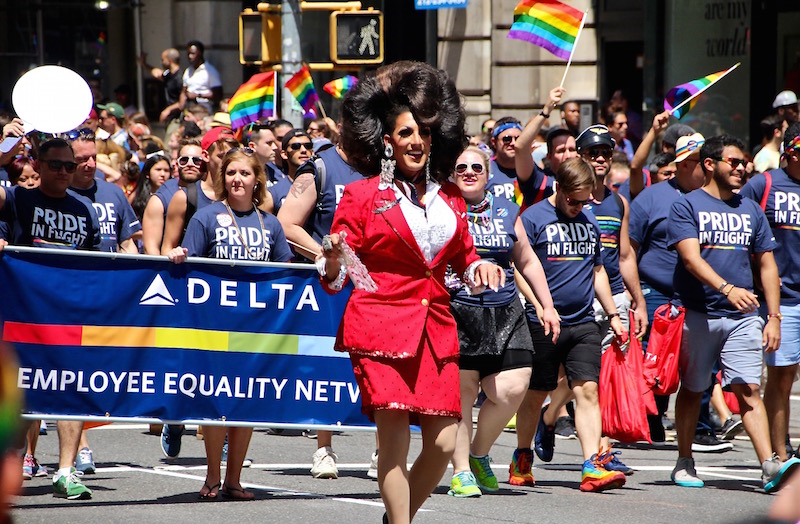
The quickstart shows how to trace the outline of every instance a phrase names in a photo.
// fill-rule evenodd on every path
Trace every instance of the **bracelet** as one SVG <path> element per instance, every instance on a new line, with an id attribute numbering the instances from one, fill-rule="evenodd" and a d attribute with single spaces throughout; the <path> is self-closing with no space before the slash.
<path id="1" fill-rule="evenodd" d="M 538 114 L 546 119 L 548 119 L 550 115 L 551 114 L 545 114 L 544 110 L 543 110 Z"/>
<path id="2" fill-rule="evenodd" d="M 347 268 L 345 264 L 341 262 L 340 266 L 339 273 L 337 277 L 333 282 L 327 283 L 329 288 L 335 291 L 341 290 L 344 284 L 347 274 Z"/>
<path id="3" fill-rule="evenodd" d="M 613 312 L 615 313 L 608 313 L 607 315 L 609 322 L 612 318 L 616 317 L 618 317 L 620 316 L 618 312 Z"/>
<path id="4" fill-rule="evenodd" d="M 726 297 L 728 297 L 730 293 L 736 287 L 732 284 L 726 284 L 726 286 L 730 286 L 726 293 L 723 289 L 722 294 Z"/>
<path id="5" fill-rule="evenodd" d="M 719 293 L 723 293 L 724 288 L 728 285 L 728 283 L 727 281 L 723 281 L 723 283 L 718 287 L 718 291 Z"/>
<path id="6" fill-rule="evenodd" d="M 776 318 L 779 322 L 782 321 L 783 317 L 782 313 L 778 312 L 779 313 L 769 313 L 767 316 L 768 319 Z"/>

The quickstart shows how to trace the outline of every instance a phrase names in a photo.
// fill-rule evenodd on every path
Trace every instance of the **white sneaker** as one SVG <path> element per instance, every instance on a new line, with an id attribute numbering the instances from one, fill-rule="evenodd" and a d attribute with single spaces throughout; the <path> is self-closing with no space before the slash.
<path id="1" fill-rule="evenodd" d="M 317 449 L 315 453 L 312 456 L 312 463 L 311 473 L 314 478 L 338 479 L 338 469 L 336 465 L 338 458 L 330 446 L 326 446 Z"/>
<path id="2" fill-rule="evenodd" d="M 371 456 L 370 464 L 367 473 L 368 478 L 378 479 L 378 450 L 376 450 Z"/>

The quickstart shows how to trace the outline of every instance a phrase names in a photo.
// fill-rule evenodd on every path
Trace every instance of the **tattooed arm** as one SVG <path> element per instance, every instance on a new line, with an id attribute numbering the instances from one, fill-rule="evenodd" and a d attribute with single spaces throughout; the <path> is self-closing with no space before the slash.
<path id="1" fill-rule="evenodd" d="M 309 251 L 292 246 L 294 251 L 307 258 L 314 259 L 316 255 L 322 253 L 322 248 L 309 234 L 303 227 L 310 216 L 316 203 L 316 194 L 314 177 L 313 173 L 304 173 L 297 176 L 292 185 L 291 189 L 279 211 L 277 216 L 283 228 L 285 235 L 289 241 L 307 247 Z"/>

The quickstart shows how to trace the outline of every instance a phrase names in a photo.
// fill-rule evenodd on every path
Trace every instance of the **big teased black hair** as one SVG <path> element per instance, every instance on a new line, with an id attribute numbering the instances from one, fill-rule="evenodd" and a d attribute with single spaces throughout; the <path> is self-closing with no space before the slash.
<path id="1" fill-rule="evenodd" d="M 466 115 L 454 83 L 445 72 L 422 62 L 402 61 L 382 67 L 373 75 L 363 79 L 347 93 L 343 101 L 341 146 L 348 158 L 348 162 L 366 176 L 374 176 L 380 172 L 380 162 L 384 154 L 383 136 L 390 133 L 399 108 L 408 108 L 419 125 L 429 127 L 432 133 L 431 160 L 431 177 L 442 183 L 450 176 L 456 160 L 467 144 L 465 125 Z"/>

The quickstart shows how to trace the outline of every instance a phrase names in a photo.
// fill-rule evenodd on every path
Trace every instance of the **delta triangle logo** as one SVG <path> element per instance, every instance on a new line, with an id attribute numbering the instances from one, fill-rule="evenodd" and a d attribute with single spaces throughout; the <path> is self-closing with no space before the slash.
<path id="1" fill-rule="evenodd" d="M 174 306 L 176 302 L 174 298 L 171 295 L 160 275 L 156 275 L 156 276 L 140 299 L 139 305 L 162 306 Z"/>

